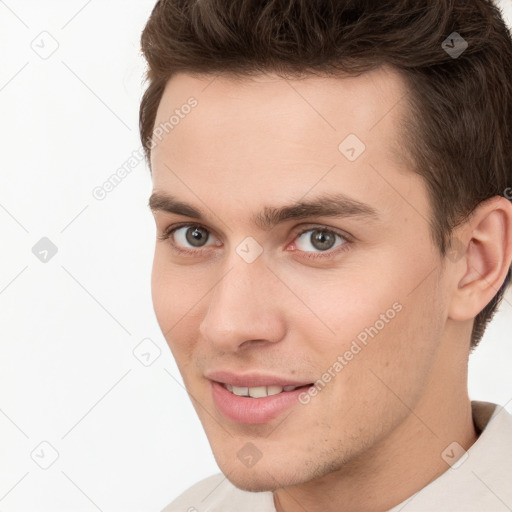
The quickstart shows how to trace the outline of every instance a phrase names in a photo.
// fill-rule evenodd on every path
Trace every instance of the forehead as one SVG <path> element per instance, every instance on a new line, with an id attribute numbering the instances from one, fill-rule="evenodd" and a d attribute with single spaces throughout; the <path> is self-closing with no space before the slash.
<path id="1" fill-rule="evenodd" d="M 205 135 L 212 137 L 211 129 L 224 130 L 231 126 L 232 132 L 242 139 L 250 130 L 253 141 L 258 128 L 266 128 L 266 134 L 271 135 L 277 132 L 281 138 L 302 135 L 301 143 L 309 140 L 314 144 L 316 137 L 322 141 L 326 135 L 337 139 L 347 133 L 352 132 L 360 136 L 382 137 L 387 143 L 396 142 L 401 120 L 408 114 L 407 97 L 410 91 L 399 73 L 390 67 L 383 66 L 357 76 L 313 76 L 285 79 L 272 73 L 240 77 L 222 75 L 177 73 L 168 81 L 157 110 L 155 126 L 165 126 L 174 113 L 181 114 L 179 120 L 175 116 L 172 129 L 174 133 L 186 133 L 187 126 L 193 129 L 195 134 L 202 135 L 199 124 L 204 126 Z M 180 111 L 191 98 L 196 98 L 197 106 L 183 116 Z M 200 123 L 194 123 L 194 119 L 199 117 Z M 186 117 L 190 117 L 186 123 L 182 122 Z M 284 132 L 282 122 L 286 123 Z"/>
<path id="2" fill-rule="evenodd" d="M 372 195 L 377 202 L 383 193 L 396 205 L 397 192 L 388 180 L 406 180 L 395 186 L 409 188 L 417 176 L 411 172 L 409 160 L 402 144 L 400 125 L 402 118 L 407 115 L 407 88 L 399 74 L 385 67 L 354 77 L 314 77 L 286 79 L 270 74 L 239 78 L 225 76 L 176 74 L 167 84 L 157 112 L 154 128 L 163 127 L 152 151 L 151 160 L 155 190 L 180 191 L 183 198 L 192 199 L 195 195 L 189 187 L 193 184 L 199 198 L 211 196 L 212 192 L 225 191 L 231 203 L 242 208 L 252 204 L 296 200 L 311 192 L 336 191 L 350 193 L 354 199 L 366 202 Z"/>

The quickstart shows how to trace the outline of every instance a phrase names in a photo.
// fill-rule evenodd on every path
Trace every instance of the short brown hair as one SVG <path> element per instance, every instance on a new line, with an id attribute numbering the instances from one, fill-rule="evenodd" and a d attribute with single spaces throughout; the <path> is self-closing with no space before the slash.
<path id="1" fill-rule="evenodd" d="M 140 136 L 149 166 L 152 136 L 157 109 L 167 81 L 177 72 L 209 73 L 239 76 L 269 72 L 285 75 L 360 73 L 386 64 L 399 72 L 409 87 L 407 102 L 410 114 L 402 127 L 407 150 L 414 163 L 414 171 L 425 179 L 434 215 L 430 220 L 432 237 L 444 257 L 452 244 L 452 229 L 469 217 L 480 202 L 502 194 L 512 183 L 512 36 L 498 8 L 489 0 L 279 0 L 158 0 L 141 36 L 141 47 L 148 64 L 147 79 L 149 83 L 141 101 L 139 117 Z M 493 300 L 475 317 L 470 346 L 476 347 L 502 298 L 511 276 L 511 270 Z M 461 55 L 454 55 L 455 41 L 467 46 Z"/>

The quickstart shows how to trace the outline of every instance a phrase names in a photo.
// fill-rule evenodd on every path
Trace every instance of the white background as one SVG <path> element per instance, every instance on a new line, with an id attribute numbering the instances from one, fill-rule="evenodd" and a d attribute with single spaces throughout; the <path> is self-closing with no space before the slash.
<path id="1" fill-rule="evenodd" d="M 142 161 L 101 201 L 91 191 L 101 185 L 141 147 L 138 135 L 138 112 L 145 64 L 139 52 L 140 34 L 155 0 L 76 0 L 58 1 L 0 0 L 0 247 L 0 512 L 102 512 L 159 511 L 190 484 L 218 471 L 205 436 L 153 313 L 150 284 L 155 228 L 147 203 L 152 187 L 150 172 Z M 470 398 L 498 402 L 512 411 L 512 294 L 508 292 L 479 349 L 470 357 Z M 59 251 L 44 264 L 31 251 L 42 237 L 48 237 Z M 133 350 L 146 339 L 138 353 L 149 352 L 154 363 L 146 367 L 134 355 Z M 504 1 L 508 23 L 512 21 L 512 1 Z M 45 52 L 59 45 L 47 59 Z"/>

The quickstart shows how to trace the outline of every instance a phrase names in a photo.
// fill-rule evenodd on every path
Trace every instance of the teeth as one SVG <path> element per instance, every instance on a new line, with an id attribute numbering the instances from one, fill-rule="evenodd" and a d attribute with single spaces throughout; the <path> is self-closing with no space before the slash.
<path id="1" fill-rule="evenodd" d="M 283 387 L 279 386 L 268 386 L 267 389 L 267 396 L 269 396 L 277 394 L 283 391 Z"/>
<path id="2" fill-rule="evenodd" d="M 280 393 L 284 391 L 291 391 L 301 386 L 283 386 L 285 387 L 274 385 L 267 386 L 249 387 L 244 387 L 234 386 L 229 384 L 225 384 L 226 389 L 234 394 L 238 396 L 245 396 L 255 398 L 260 398 L 275 395 Z"/>
<path id="3" fill-rule="evenodd" d="M 240 396 L 249 396 L 249 389 L 248 387 L 244 387 L 232 386 L 232 392 L 237 395 Z"/>
<path id="4" fill-rule="evenodd" d="M 249 396 L 253 397 L 254 398 L 259 398 L 268 396 L 267 392 L 267 388 L 264 386 L 260 387 L 253 387 L 249 388 Z"/>

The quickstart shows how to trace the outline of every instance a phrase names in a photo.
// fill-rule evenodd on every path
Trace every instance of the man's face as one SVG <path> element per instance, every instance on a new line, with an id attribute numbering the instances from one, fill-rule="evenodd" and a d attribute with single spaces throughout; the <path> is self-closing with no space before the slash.
<path id="1" fill-rule="evenodd" d="M 158 110 L 155 128 L 175 117 L 152 151 L 154 192 L 170 196 L 202 212 L 203 218 L 164 211 L 165 200 L 154 211 L 158 235 L 182 223 L 168 240 L 157 240 L 151 284 L 155 313 L 207 435 L 219 467 L 235 485 L 250 490 L 267 490 L 300 483 L 372 458 L 388 439 L 392 439 L 433 391 L 439 359 L 436 352 L 443 336 L 448 292 L 439 254 L 431 239 L 428 220 L 432 215 L 423 181 L 407 163 L 399 132 L 400 117 L 406 113 L 406 87 L 396 74 L 384 68 L 356 77 L 285 80 L 272 74 L 238 81 L 227 77 L 176 75 L 168 83 Z M 296 216 L 272 215 L 284 208 L 328 196 L 336 201 L 321 201 L 320 206 L 338 207 L 336 215 L 314 209 Z M 258 217 L 276 222 L 268 225 L 254 221 Z M 306 387 L 279 392 L 285 385 Z"/>

